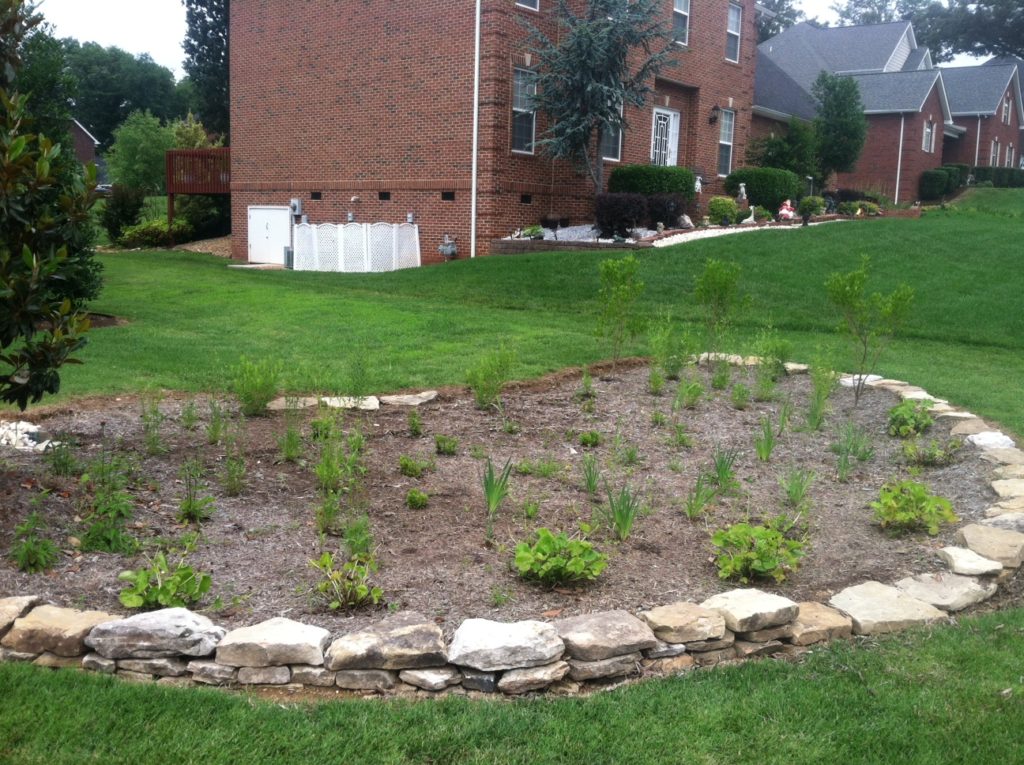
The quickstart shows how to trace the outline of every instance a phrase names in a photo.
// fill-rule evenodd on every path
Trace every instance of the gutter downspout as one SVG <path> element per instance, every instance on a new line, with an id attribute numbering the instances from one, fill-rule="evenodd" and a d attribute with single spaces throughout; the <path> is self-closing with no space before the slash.
<path id="1" fill-rule="evenodd" d="M 974 162 L 974 167 L 979 167 L 980 142 L 981 114 L 977 114 L 977 120 L 976 143 Z"/>
<path id="2" fill-rule="evenodd" d="M 479 111 L 481 44 L 481 30 L 482 0 L 476 0 L 475 11 L 475 43 L 474 68 L 473 108 L 471 174 L 471 212 L 470 255 L 471 259 L 476 257 L 477 238 L 478 170 L 479 135 Z"/>
<path id="3" fill-rule="evenodd" d="M 894 199 L 894 204 L 899 204 L 899 199 L 902 163 L 905 118 L 905 114 L 901 114 L 901 121 L 899 141 L 899 149 L 896 173 L 896 185 Z"/>

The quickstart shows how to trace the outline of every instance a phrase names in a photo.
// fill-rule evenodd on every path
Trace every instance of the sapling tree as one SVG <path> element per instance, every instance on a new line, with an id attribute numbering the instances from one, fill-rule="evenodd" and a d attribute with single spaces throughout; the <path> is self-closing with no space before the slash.
<path id="1" fill-rule="evenodd" d="M 644 284 L 638 277 L 639 261 L 631 255 L 624 258 L 603 260 L 599 263 L 600 281 L 599 299 L 601 307 L 599 325 L 601 333 L 610 339 L 612 347 L 613 371 L 621 354 L 624 343 L 640 331 L 640 322 L 635 313 L 635 305 L 644 288 Z"/>
<path id="2" fill-rule="evenodd" d="M 709 351 L 718 352 L 721 348 L 721 341 L 743 301 L 739 286 L 740 265 L 708 258 L 705 262 L 704 269 L 695 281 L 694 292 L 695 302 L 701 307 L 706 329 L 706 339 Z"/>
<path id="3" fill-rule="evenodd" d="M 910 312 L 914 297 L 914 289 L 903 283 L 887 296 L 877 292 L 867 295 L 866 288 L 870 258 L 863 256 L 860 268 L 845 274 L 832 273 L 825 284 L 828 297 L 843 319 L 839 329 L 848 333 L 854 345 L 855 383 L 853 389 L 857 406 L 865 388 L 866 378 L 876 367 L 881 353 L 905 322 Z"/>

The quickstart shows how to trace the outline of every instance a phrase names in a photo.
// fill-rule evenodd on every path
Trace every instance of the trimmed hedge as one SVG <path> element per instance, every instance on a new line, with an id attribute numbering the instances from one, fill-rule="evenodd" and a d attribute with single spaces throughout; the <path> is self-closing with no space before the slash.
<path id="1" fill-rule="evenodd" d="M 947 184 L 949 180 L 949 174 L 944 170 L 938 169 L 924 171 L 921 175 L 919 181 L 919 194 L 921 199 L 926 201 L 940 199 L 946 191 Z"/>
<path id="2" fill-rule="evenodd" d="M 146 193 L 143 189 L 114 185 L 102 211 L 101 222 L 108 235 L 109 240 L 113 243 L 117 242 L 123 234 L 124 230 L 138 223 L 146 197 Z"/>
<path id="3" fill-rule="evenodd" d="M 607 238 L 614 236 L 628 237 L 631 231 L 645 223 L 648 216 L 647 198 L 643 194 L 633 193 L 605 193 L 597 195 L 595 199 L 595 220 L 602 237 Z"/>
<path id="4" fill-rule="evenodd" d="M 143 248 L 166 247 L 171 245 L 171 236 L 166 219 L 149 221 L 126 229 L 118 242 L 119 246 L 125 248 Z M 173 239 L 175 243 L 190 241 L 193 236 L 193 228 L 186 220 L 176 219 L 173 226 Z"/>
<path id="5" fill-rule="evenodd" d="M 681 194 L 686 202 L 695 196 L 695 175 L 685 168 L 673 166 L 637 165 L 622 165 L 614 169 L 609 176 L 608 189 L 609 193 L 634 193 L 646 195 L 661 194 Z"/>
<path id="6" fill-rule="evenodd" d="M 680 194 L 654 194 L 646 196 L 647 214 L 647 227 L 654 230 L 658 223 L 663 223 L 667 229 L 676 228 L 678 220 L 685 212 L 686 199 Z"/>
<path id="7" fill-rule="evenodd" d="M 948 181 L 945 191 L 948 195 L 954 193 L 961 184 L 961 172 L 958 166 L 949 165 L 945 165 L 940 168 L 948 174 Z"/>
<path id="8" fill-rule="evenodd" d="M 714 196 L 709 201 L 707 207 L 707 211 L 710 222 L 714 225 L 727 225 L 738 222 L 739 213 L 736 201 L 730 197 Z"/>
<path id="9" fill-rule="evenodd" d="M 803 186 L 798 176 L 791 171 L 777 168 L 767 168 L 752 167 L 737 169 L 725 179 L 725 190 L 733 196 L 738 195 L 740 183 L 746 183 L 746 191 L 750 204 L 755 204 L 776 212 L 785 199 L 797 199 L 803 191 Z"/>
<path id="10" fill-rule="evenodd" d="M 995 187 L 1024 187 L 1024 170 L 1015 168 L 997 167 L 973 167 L 972 172 L 978 185 L 979 184 L 989 180 Z"/>

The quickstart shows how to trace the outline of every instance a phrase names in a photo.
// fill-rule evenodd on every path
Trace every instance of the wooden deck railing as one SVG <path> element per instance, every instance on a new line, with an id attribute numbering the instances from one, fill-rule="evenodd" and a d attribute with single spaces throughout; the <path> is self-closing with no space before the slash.
<path id="1" fill-rule="evenodd" d="M 230 194 L 230 147 L 219 148 L 187 150 L 171 150 L 166 152 L 166 184 L 168 194 Z"/>

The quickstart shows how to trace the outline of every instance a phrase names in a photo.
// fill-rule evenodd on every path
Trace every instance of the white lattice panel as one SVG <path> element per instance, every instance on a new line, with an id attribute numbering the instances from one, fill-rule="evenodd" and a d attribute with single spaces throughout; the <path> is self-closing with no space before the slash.
<path id="1" fill-rule="evenodd" d="M 394 251 L 396 226 L 385 223 L 376 223 L 369 226 L 369 271 L 376 272 L 381 272 L 394 270 Z"/>
<path id="2" fill-rule="evenodd" d="M 308 224 L 300 224 L 293 227 L 293 269 L 297 271 L 310 271 L 317 270 L 314 227 Z"/>
<path id="3" fill-rule="evenodd" d="M 294 270 L 357 273 L 370 271 L 384 272 L 402 268 L 418 267 L 421 263 L 419 244 L 418 226 L 414 224 L 390 224 L 384 223 L 366 224 L 353 223 L 349 224 L 300 224 L 293 227 Z"/>
<path id="4" fill-rule="evenodd" d="M 317 270 L 333 272 L 340 270 L 341 258 L 338 227 L 332 224 L 317 225 Z"/>
<path id="5" fill-rule="evenodd" d="M 396 247 L 395 268 L 401 269 L 421 266 L 418 230 L 418 225 L 406 223 L 397 226 L 396 237 Z"/>
<path id="6" fill-rule="evenodd" d="M 352 223 L 341 226 L 343 245 L 343 264 L 340 270 L 350 273 L 365 272 L 365 228 L 363 224 Z"/>

